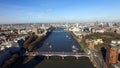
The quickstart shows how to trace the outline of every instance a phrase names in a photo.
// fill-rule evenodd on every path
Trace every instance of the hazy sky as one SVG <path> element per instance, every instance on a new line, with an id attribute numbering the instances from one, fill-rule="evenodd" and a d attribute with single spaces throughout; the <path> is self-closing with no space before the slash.
<path id="1" fill-rule="evenodd" d="M 120 0 L 0 0 L 0 23 L 13 23 L 11 22 L 17 23 L 21 23 L 38 22 L 70 22 L 76 21 L 75 22 L 81 21 L 79 22 L 86 21 L 97 21 L 95 20 L 102 21 L 119 21 L 120 19 Z"/>

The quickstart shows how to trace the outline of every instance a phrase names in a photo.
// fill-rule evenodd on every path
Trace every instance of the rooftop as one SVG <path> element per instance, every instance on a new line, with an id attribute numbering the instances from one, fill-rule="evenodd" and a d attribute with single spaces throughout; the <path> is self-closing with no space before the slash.
<path id="1" fill-rule="evenodd" d="M 110 46 L 113 47 L 120 48 L 120 40 L 112 40 Z"/>

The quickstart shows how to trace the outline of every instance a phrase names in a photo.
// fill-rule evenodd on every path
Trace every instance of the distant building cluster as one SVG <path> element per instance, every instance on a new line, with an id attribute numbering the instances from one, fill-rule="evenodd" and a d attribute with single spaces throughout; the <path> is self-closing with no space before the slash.
<path id="1" fill-rule="evenodd" d="M 84 39 L 85 37 L 86 36 L 92 34 L 101 34 L 103 35 L 105 33 L 112 33 L 111 35 L 112 37 L 112 34 L 120 34 L 120 23 L 113 23 L 101 22 L 103 23 L 99 22 L 94 22 L 96 23 L 85 23 L 87 24 L 81 23 L 59 23 L 61 24 L 56 23 L 52 23 L 50 24 L 51 23 L 41 24 L 10 24 L 0 25 L 0 51 L 5 50 L 7 48 L 14 47 L 18 47 L 22 46 L 22 43 L 20 46 L 20 42 L 18 41 L 22 40 L 20 41 L 24 40 L 27 35 L 34 34 L 39 36 L 41 35 L 45 35 L 49 32 L 51 32 L 52 28 L 52 27 L 57 28 L 63 28 L 68 31 L 72 32 L 78 39 L 80 41 Z M 106 50 L 107 50 L 106 53 L 106 59 L 105 61 L 108 67 L 111 65 L 115 67 L 119 66 L 115 64 L 120 64 L 120 41 L 118 40 L 113 40 L 109 46 Z M 92 37 L 95 39 L 85 39 L 85 41 L 87 44 L 87 48 L 94 51 L 97 51 L 95 47 L 100 44 L 101 44 L 105 43 L 105 39 L 101 38 Z"/>
<path id="2" fill-rule="evenodd" d="M 0 25 L 0 51 L 10 47 L 18 47 L 19 45 L 18 44 L 18 40 L 23 39 L 30 34 L 36 33 L 35 34 L 37 35 L 46 34 L 48 30 L 49 32 L 51 28 L 51 25 L 47 24 L 48 25 L 42 24 L 3 24 L 5 25 Z"/>

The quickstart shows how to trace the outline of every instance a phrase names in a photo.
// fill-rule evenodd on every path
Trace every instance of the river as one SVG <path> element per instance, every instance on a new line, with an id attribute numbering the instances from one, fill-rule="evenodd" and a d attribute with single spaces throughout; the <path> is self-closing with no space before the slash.
<path id="1" fill-rule="evenodd" d="M 77 49 L 76 53 L 77 52 L 83 52 L 80 46 L 68 31 L 66 31 L 62 28 L 56 28 L 44 42 L 42 45 L 42 47 L 36 51 L 45 52 L 73 52 L 73 47 L 74 45 Z M 50 57 L 50 58 L 49 60 L 45 59 L 40 62 L 36 67 L 37 68 L 60 68 L 58 67 L 63 68 L 94 68 L 94 67 L 90 61 L 89 58 L 85 57 L 80 57 L 77 61 L 75 57 L 67 57 L 63 60 L 61 60 L 61 57 Z"/>
<path id="2" fill-rule="evenodd" d="M 43 46 L 39 49 L 37 50 L 41 52 L 41 51 L 44 52 L 72 52 L 73 51 L 73 47 L 77 48 L 76 52 L 77 50 L 77 52 L 81 52 L 80 46 L 79 45 L 69 32 L 64 30 L 63 28 L 56 28 L 44 42 L 42 45 Z"/>

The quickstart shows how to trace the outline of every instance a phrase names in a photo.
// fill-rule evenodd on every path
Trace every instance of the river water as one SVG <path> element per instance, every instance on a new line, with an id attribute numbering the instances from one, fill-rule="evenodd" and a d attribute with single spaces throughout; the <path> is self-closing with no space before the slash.
<path id="1" fill-rule="evenodd" d="M 81 52 L 80 46 L 79 45 L 69 32 L 64 30 L 63 28 L 56 28 L 44 42 L 42 45 L 42 46 L 39 50 L 39 51 L 46 52 L 72 52 L 73 51 L 73 47 L 77 48 L 76 52 L 77 50 L 77 52 Z"/>
<path id="2" fill-rule="evenodd" d="M 62 28 L 56 28 L 49 36 L 44 42 L 42 45 L 42 47 L 36 51 L 45 52 L 73 52 L 73 48 L 72 48 L 74 45 L 77 49 L 76 53 L 77 52 L 83 52 L 81 49 L 80 45 L 79 45 L 69 32 L 66 31 Z M 75 57 L 65 57 L 64 61 L 63 59 L 62 61 L 61 57 L 50 57 L 50 58 L 49 60 L 45 59 L 40 62 L 36 67 L 37 68 L 60 68 L 58 67 L 63 68 L 94 68 L 94 67 L 90 61 L 89 58 L 85 57 L 80 57 L 77 61 Z"/>

